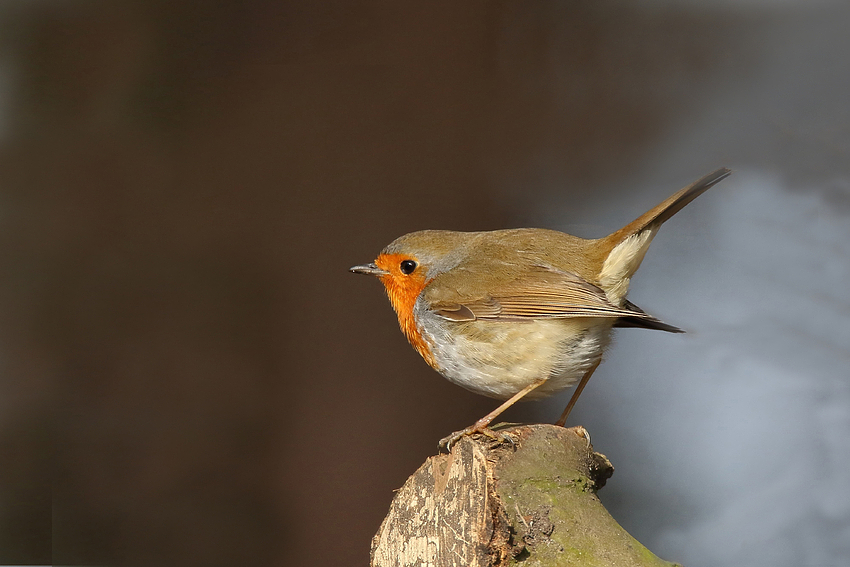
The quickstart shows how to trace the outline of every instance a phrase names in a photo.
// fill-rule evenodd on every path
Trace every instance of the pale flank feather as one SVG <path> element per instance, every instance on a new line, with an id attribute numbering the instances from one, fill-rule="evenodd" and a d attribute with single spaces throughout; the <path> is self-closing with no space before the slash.
<path id="1" fill-rule="evenodd" d="M 604 262 L 599 278 L 600 285 L 604 289 L 609 300 L 615 304 L 619 304 L 627 293 L 631 277 L 640 265 L 652 239 L 657 230 L 657 228 L 649 229 L 631 235 L 614 247 Z"/>

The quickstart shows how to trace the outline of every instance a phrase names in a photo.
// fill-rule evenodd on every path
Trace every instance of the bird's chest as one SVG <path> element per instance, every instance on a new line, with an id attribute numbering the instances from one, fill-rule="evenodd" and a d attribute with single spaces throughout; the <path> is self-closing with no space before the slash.
<path id="1" fill-rule="evenodd" d="M 594 320 L 558 319 L 533 319 L 522 321 L 476 321 L 462 322 L 448 321 L 422 307 L 414 311 L 418 331 L 429 348 L 432 366 L 449 380 L 471 391 L 499 399 L 506 399 L 533 382 L 541 378 L 548 378 L 547 382 L 532 392 L 529 399 L 545 397 L 572 385 L 598 360 L 607 341 L 611 326 Z"/>

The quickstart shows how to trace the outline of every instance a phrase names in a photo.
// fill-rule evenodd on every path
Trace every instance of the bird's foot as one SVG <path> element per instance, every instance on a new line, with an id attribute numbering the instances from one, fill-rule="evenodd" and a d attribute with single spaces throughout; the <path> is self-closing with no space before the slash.
<path id="1" fill-rule="evenodd" d="M 514 439 L 509 435 L 505 433 L 492 430 L 488 427 L 489 423 L 476 422 L 476 423 L 459 431 L 453 433 L 440 440 L 438 445 L 440 449 L 444 449 L 448 452 L 462 437 L 476 434 L 480 434 L 492 439 L 497 445 L 508 442 L 515 446 Z"/>

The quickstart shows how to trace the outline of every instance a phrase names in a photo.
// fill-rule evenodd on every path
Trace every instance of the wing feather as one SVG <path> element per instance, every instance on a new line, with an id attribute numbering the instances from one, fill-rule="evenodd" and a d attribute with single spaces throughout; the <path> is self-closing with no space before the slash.
<path id="1" fill-rule="evenodd" d="M 456 301 L 440 301 L 432 304 L 431 309 L 440 316 L 453 321 L 489 320 L 500 321 L 547 318 L 624 318 L 630 321 L 643 322 L 650 328 L 666 328 L 665 324 L 628 302 L 622 308 L 610 302 L 602 289 L 574 274 L 546 266 L 534 266 L 498 290 L 491 291 L 490 295 L 476 298 L 460 298 Z"/>

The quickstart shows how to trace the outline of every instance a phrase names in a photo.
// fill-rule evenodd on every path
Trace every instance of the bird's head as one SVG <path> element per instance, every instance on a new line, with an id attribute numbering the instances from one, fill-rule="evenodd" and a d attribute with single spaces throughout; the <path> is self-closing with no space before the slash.
<path id="1" fill-rule="evenodd" d="M 448 231 L 427 230 L 407 234 L 397 239 L 387 246 L 372 263 L 350 267 L 350 272 L 376 276 L 382 282 L 393 307 L 398 317 L 401 328 L 409 340 L 425 358 L 429 360 L 421 343 L 413 313 L 417 299 L 422 291 L 433 278 L 457 265 L 463 258 L 465 244 L 473 233 L 464 233 Z"/>
<path id="2" fill-rule="evenodd" d="M 416 299 L 429 281 L 439 274 L 457 265 L 462 258 L 462 247 L 471 234 L 450 231 L 426 230 L 407 234 L 398 238 L 383 249 L 373 263 L 350 267 L 351 272 L 376 276 L 382 282 L 397 313 L 412 311 Z"/>

